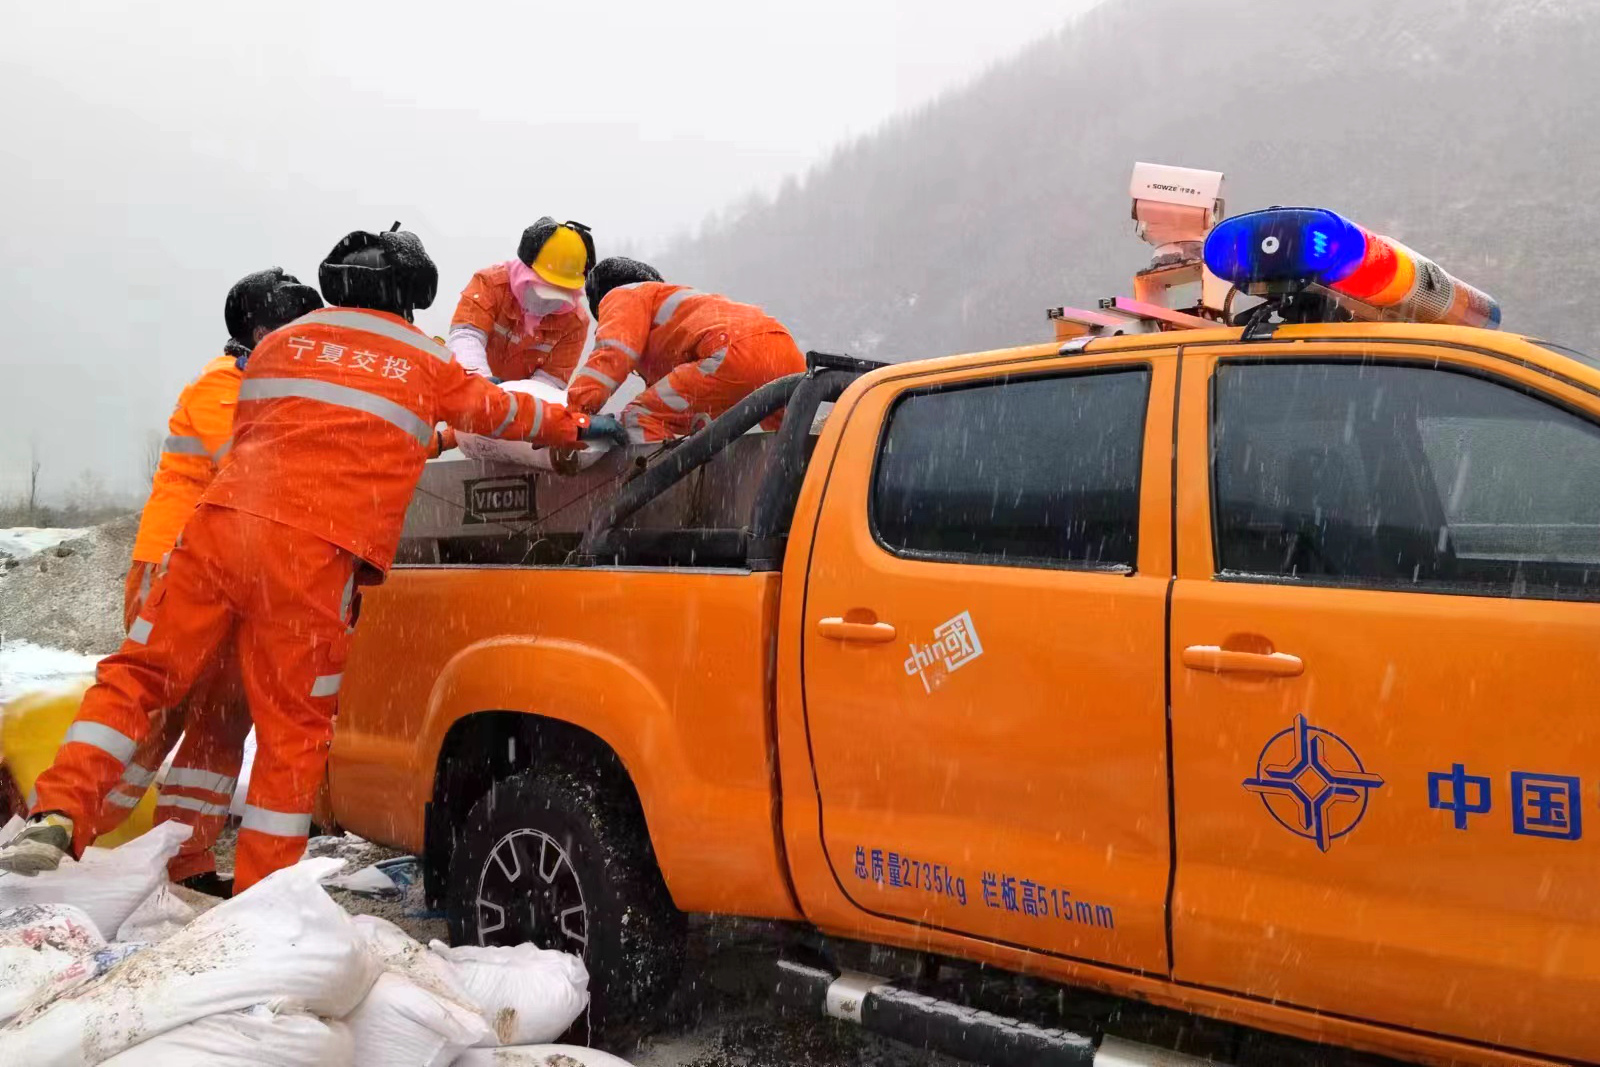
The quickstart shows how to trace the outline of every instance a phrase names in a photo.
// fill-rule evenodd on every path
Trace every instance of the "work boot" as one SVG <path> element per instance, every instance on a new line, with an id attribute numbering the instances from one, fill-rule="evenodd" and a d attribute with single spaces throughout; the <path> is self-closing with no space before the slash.
<path id="1" fill-rule="evenodd" d="M 234 879 L 230 877 L 224 878 L 214 870 L 200 873 L 181 880 L 178 884 L 200 893 L 229 900 L 233 895 Z"/>
<path id="2" fill-rule="evenodd" d="M 72 819 L 58 811 L 32 816 L 21 831 L 7 844 L 0 848 L 0 870 L 30 877 L 44 871 L 55 871 L 63 857 L 70 853 L 74 825 Z"/>

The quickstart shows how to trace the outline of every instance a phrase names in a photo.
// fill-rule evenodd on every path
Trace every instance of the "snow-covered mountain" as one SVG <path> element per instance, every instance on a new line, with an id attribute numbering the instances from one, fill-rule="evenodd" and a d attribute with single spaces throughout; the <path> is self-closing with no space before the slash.
<path id="1" fill-rule="evenodd" d="M 902 358 L 1046 339 L 1045 307 L 1128 291 L 1128 275 L 1146 262 L 1146 250 L 1132 236 L 1125 190 L 1131 164 L 1140 159 L 1226 170 L 1230 212 L 1292 202 L 1327 206 L 1394 236 L 1502 299 L 1507 327 L 1599 351 L 1595 313 L 1600 267 L 1589 260 L 1600 208 L 1600 1 L 1586 0 L 1113 0 L 954 93 L 849 146 L 774 198 L 661 257 L 671 278 L 766 305 L 812 347 Z"/>

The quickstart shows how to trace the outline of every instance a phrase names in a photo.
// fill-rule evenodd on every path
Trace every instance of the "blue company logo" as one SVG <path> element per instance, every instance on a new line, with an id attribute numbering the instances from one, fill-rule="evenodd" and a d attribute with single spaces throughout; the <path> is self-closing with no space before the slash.
<path id="1" fill-rule="evenodd" d="M 1320 850 L 1327 851 L 1333 841 L 1352 832 L 1366 814 L 1369 792 L 1385 783 L 1380 776 L 1366 772 L 1360 758 L 1348 744 L 1328 730 L 1311 726 L 1301 714 L 1292 726 L 1271 737 L 1259 756 L 1255 775 L 1243 781 L 1244 788 L 1259 795 L 1268 812 L 1281 825 L 1297 835 L 1314 841 Z"/>

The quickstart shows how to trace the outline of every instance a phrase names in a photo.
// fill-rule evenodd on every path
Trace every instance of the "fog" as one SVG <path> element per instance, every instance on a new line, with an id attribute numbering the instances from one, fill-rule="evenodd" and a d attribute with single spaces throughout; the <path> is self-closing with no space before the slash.
<path id="1" fill-rule="evenodd" d="M 1053 336 L 1045 310 L 1130 292 L 1131 274 L 1150 261 L 1129 220 L 1128 178 L 1137 159 L 1224 171 L 1229 214 L 1291 203 L 1329 208 L 1405 243 L 1502 301 L 1506 328 L 1596 352 L 1589 234 L 1600 214 L 1591 186 L 1600 164 L 1594 114 L 1600 4 L 1580 0 L 1295 0 L 1295 20 L 1269 16 L 1258 0 L 1113 0 L 1006 61 L 960 91 L 886 124 L 759 206 L 672 251 L 663 267 L 708 289 L 734 291 L 783 320 L 804 346 L 883 358 L 923 357 L 1046 341 Z"/>
<path id="2" fill-rule="evenodd" d="M 938 97 L 1092 5 L 1096 0 L 993 0 L 976 20 L 968 3 L 831 1 L 786 5 L 740 3 L 468 4 L 292 2 L 243 6 L 180 0 L 151 6 L 73 1 L 33 6 L 0 37 L 0 91 L 7 103 L 0 185 L 0 306 L 9 340 L 0 351 L 0 498 L 22 489 L 31 449 L 39 454 L 45 495 L 58 497 L 88 468 L 120 494 L 141 490 L 146 436 L 162 428 L 178 391 L 224 341 L 221 307 L 226 288 L 243 273 L 276 263 L 312 281 L 320 258 L 344 232 L 402 222 L 422 236 L 440 267 L 440 297 L 418 324 L 443 333 L 458 290 L 473 270 L 513 254 L 520 229 L 542 213 L 578 219 L 594 227 L 601 254 L 650 254 L 697 233 L 705 219 L 814 166 L 833 150 Z"/>

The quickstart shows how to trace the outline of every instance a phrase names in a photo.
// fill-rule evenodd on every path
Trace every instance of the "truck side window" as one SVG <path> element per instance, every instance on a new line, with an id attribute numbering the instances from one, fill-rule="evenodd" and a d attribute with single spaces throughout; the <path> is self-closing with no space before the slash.
<path id="1" fill-rule="evenodd" d="M 1217 568 L 1225 578 L 1257 577 L 1447 593 L 1564 599 L 1600 599 L 1600 426 L 1510 384 L 1436 367 L 1346 362 L 1315 364 L 1224 364 L 1218 368 L 1213 393 L 1213 492 Z"/>
<path id="2" fill-rule="evenodd" d="M 1131 570 L 1136 560 L 1140 467 L 1150 372 L 1139 367 L 1055 377 L 1016 378 L 909 393 L 894 405 L 881 444 L 872 486 L 871 519 L 880 544 L 897 555 L 979 564 L 1088 567 Z"/>

